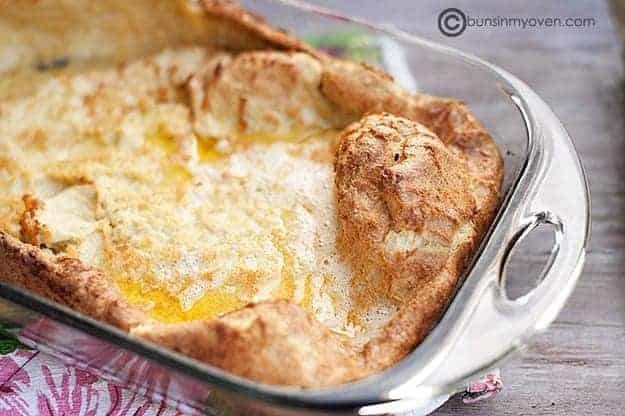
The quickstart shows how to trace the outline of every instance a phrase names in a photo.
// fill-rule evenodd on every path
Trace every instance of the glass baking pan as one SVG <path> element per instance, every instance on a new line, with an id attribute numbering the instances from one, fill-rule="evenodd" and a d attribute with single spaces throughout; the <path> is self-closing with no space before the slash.
<path id="1" fill-rule="evenodd" d="M 505 71 L 477 58 L 394 29 L 380 26 L 291 0 L 255 0 L 242 3 L 274 24 L 287 29 L 304 39 L 318 39 L 329 34 L 358 32 L 364 41 L 392 45 L 382 50 L 381 66 L 401 65 L 400 84 L 435 95 L 456 97 L 464 100 L 485 125 L 501 148 L 505 163 L 504 196 L 497 215 L 441 320 L 422 343 L 394 367 L 363 380 L 330 388 L 307 390 L 267 385 L 243 379 L 128 335 L 112 327 L 21 289 L 0 283 L 0 323 L 20 328 L 20 339 L 27 344 L 113 382 L 154 398 L 211 414 L 279 415 L 312 414 L 386 414 L 426 406 L 462 389 L 469 379 L 498 365 L 512 353 L 527 344 L 532 336 L 547 327 L 555 318 L 573 289 L 582 269 L 589 232 L 589 194 L 582 166 L 568 133 L 548 106 L 525 84 Z M 538 227 L 547 227 L 553 232 L 554 242 L 549 259 L 532 291 L 512 301 L 506 294 L 506 280 L 521 276 L 507 276 L 506 264 L 515 246 Z"/>

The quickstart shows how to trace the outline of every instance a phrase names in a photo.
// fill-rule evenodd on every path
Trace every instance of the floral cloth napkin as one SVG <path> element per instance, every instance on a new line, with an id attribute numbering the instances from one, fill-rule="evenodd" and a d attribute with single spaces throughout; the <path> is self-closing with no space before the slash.
<path id="1" fill-rule="evenodd" d="M 65 364 L 51 356 L 29 348 L 20 341 L 16 330 L 11 331 L 0 327 L 0 416 L 95 416 L 104 415 L 111 416 L 200 415 L 200 412 L 181 404 L 174 407 L 169 403 L 150 399 L 129 389 L 121 387 L 74 366 Z M 493 397 L 503 386 L 498 372 L 494 372 L 468 386 L 462 397 L 466 404 Z M 432 404 L 427 410 L 432 410 L 441 405 L 445 400 Z M 402 416 L 423 415 L 423 408 L 417 413 L 408 413 Z"/>
<path id="2" fill-rule="evenodd" d="M 0 416 L 91 416 L 106 415 L 110 416 L 171 415 L 199 415 L 198 411 L 181 405 L 172 407 L 163 401 L 156 401 L 107 381 L 77 367 L 65 364 L 51 356 L 29 348 L 20 341 L 16 330 L 11 331 L 0 326 Z M 401 48 L 390 39 L 374 37 L 355 31 L 343 31 L 307 38 L 310 43 L 333 55 L 366 62 L 383 67 L 403 86 L 411 91 L 417 91 L 418 85 L 412 76 Z M 467 404 L 492 397 L 498 393 L 504 385 L 496 371 L 470 384 L 462 395 L 462 400 Z M 418 414 L 431 411 L 442 404 L 442 399 L 425 410 L 421 409 Z M 403 416 L 417 415 L 414 411 Z"/>

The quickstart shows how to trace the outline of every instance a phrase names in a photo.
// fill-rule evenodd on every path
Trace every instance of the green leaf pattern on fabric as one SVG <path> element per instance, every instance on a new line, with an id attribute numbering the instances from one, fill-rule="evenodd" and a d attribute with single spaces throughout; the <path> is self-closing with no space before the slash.
<path id="1" fill-rule="evenodd" d="M 0 325 L 0 355 L 7 355 L 19 349 L 31 349 L 20 342 L 17 337 L 14 330 L 10 330 L 1 324 Z"/>

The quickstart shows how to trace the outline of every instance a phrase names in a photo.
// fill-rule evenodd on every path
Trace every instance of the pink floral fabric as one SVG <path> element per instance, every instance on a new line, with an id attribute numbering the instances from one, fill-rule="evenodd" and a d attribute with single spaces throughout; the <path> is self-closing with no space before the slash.
<path id="1" fill-rule="evenodd" d="M 34 351 L 17 350 L 13 353 L 0 357 L 0 416 L 89 416 L 106 415 L 110 416 L 153 415 L 174 415 L 191 414 L 192 410 L 169 407 L 163 402 L 154 402 L 141 395 L 108 382 L 88 372 L 64 364 L 45 354 Z"/>
<path id="2" fill-rule="evenodd" d="M 62 363 L 52 357 L 36 351 L 24 350 L 18 350 L 8 355 L 0 356 L 0 416 L 96 416 L 100 415 L 115 416 L 139 416 L 200 415 L 191 408 L 172 407 L 161 401 L 152 401 L 144 396 L 106 381 L 86 371 Z M 493 397 L 500 391 L 503 385 L 497 373 L 490 373 L 483 379 L 470 384 L 463 396 L 464 403 L 471 403 Z"/>
<path id="3" fill-rule="evenodd" d="M 171 376 L 169 371 L 150 361 L 130 353 L 107 342 L 80 332 L 50 319 L 41 317 L 20 328 L 3 328 L 0 324 L 0 416 L 64 416 L 187 415 L 195 416 L 200 414 L 192 405 L 201 406 L 210 391 L 190 378 Z M 493 397 L 504 387 L 497 370 L 470 384 L 461 399 L 467 404 Z M 401 416 L 416 416 L 433 410 L 445 401 L 444 397 L 424 409 L 414 410 Z M 53 352 L 56 358 L 40 351 Z M 177 400 L 184 397 L 183 403 Z"/>

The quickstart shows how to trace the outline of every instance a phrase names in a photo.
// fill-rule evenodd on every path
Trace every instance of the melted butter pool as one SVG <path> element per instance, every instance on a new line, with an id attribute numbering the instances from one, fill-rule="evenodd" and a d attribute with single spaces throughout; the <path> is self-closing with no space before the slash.
<path id="1" fill-rule="evenodd" d="M 115 281 L 120 291 L 129 302 L 145 310 L 152 318 L 165 323 L 173 323 L 215 318 L 243 307 L 252 300 L 249 294 L 263 291 L 253 279 L 231 279 L 226 286 L 203 290 L 202 294 L 189 306 L 189 302 L 183 302 L 182 294 L 172 293 L 171 289 L 161 289 L 135 275 L 133 278 L 119 277 Z M 261 133 L 256 134 L 238 133 L 231 138 L 232 145 L 227 152 L 218 150 L 224 147 L 218 145 L 218 140 L 211 138 L 196 138 L 195 143 L 198 160 L 203 165 L 222 164 L 229 156 L 252 146 L 270 149 L 274 143 L 286 143 L 290 144 L 305 143 L 310 140 L 326 140 L 331 144 L 339 131 L 328 129 L 298 129 L 285 134 Z M 176 191 L 180 200 L 187 185 L 196 179 L 190 169 L 176 160 L 183 147 L 174 136 L 159 128 L 156 132 L 146 138 L 146 151 L 154 151 L 163 158 L 163 185 Z M 312 309 L 315 296 L 312 275 L 296 276 L 293 249 L 289 245 L 277 242 L 276 247 L 285 261 L 279 279 L 269 291 L 268 299 L 285 299 L 297 302 L 306 308 Z"/>

